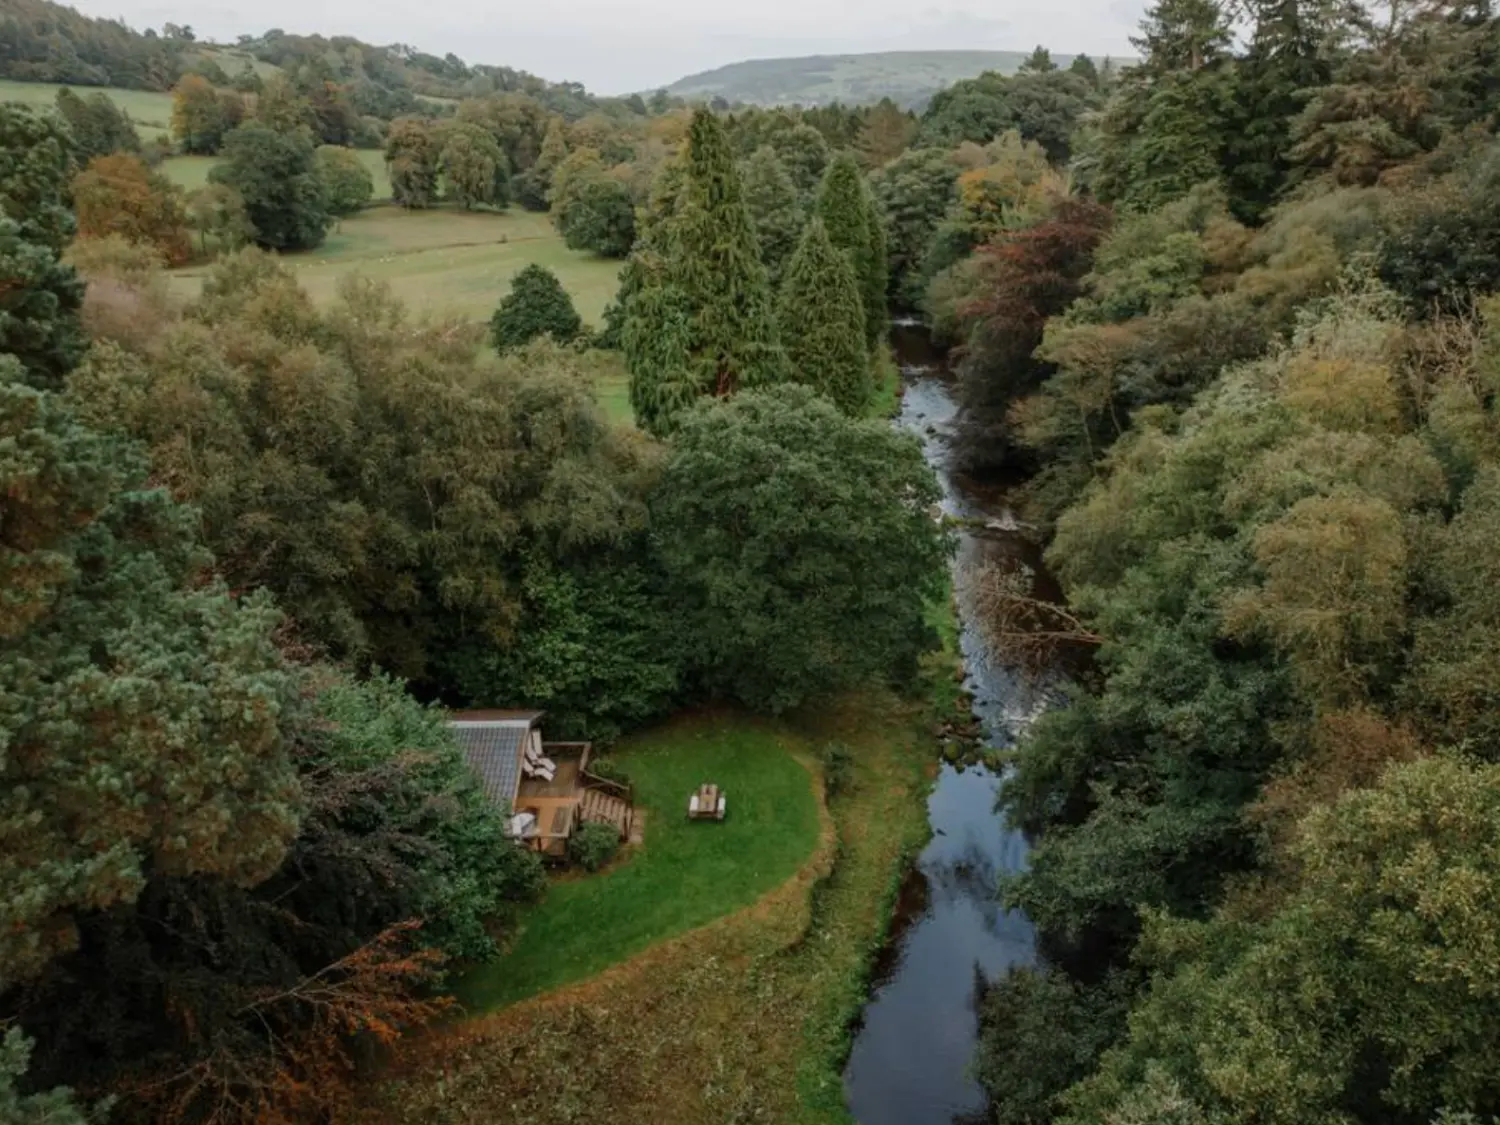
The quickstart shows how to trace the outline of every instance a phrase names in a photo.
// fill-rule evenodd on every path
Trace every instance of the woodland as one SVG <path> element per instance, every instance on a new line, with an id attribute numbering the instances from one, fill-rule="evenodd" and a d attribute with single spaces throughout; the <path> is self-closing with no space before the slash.
<path id="1" fill-rule="evenodd" d="M 1003 658 L 1051 681 L 1059 700 L 1014 746 L 998 812 L 1033 841 L 1029 868 L 996 891 L 1037 925 L 1043 956 L 984 988 L 976 1070 L 997 1123 L 1468 1125 L 1500 1116 L 1500 574 L 1500 141 L 1500 24 L 1484 4 L 1158 1 L 1147 9 L 1128 69 L 1035 50 L 1017 72 L 955 82 L 916 115 L 892 103 L 778 109 L 590 96 L 583 87 L 357 41 L 269 33 L 235 48 L 272 70 L 228 73 L 181 26 L 148 36 L 43 4 L 0 22 L 0 75 L 71 84 L 50 114 L 0 105 L 0 920 L 0 1114 L 24 1123 L 337 1121 L 402 1043 L 450 1014 L 451 971 L 492 957 L 548 881 L 535 857 L 509 846 L 445 732 L 440 704 L 545 708 L 560 734 L 603 743 L 704 704 L 780 716 L 869 687 L 917 692 L 952 549 L 917 442 L 893 432 L 889 317 L 920 316 L 949 349 L 962 409 L 953 453 L 966 473 L 1007 478 L 1064 600 L 1039 602 L 1025 573 L 982 574 L 984 628 Z M 328 302 L 309 298 L 289 265 L 372 199 L 358 148 L 381 149 L 397 208 L 545 212 L 570 248 L 620 263 L 619 291 L 599 326 L 584 325 L 559 277 L 538 264 L 517 274 L 487 324 L 412 314 L 378 281 L 350 278 Z M 172 138 L 145 144 L 97 84 L 173 91 Z M 187 194 L 156 167 L 167 151 L 217 155 L 209 186 Z M 602 369 L 624 369 L 632 425 L 604 414 L 597 394 Z M 184 299 L 164 269 L 208 262 L 200 292 Z"/>

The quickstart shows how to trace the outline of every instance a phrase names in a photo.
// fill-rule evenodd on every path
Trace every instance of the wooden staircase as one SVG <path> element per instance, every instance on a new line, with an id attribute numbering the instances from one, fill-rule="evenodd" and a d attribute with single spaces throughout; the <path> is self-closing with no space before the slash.
<path id="1" fill-rule="evenodd" d="M 597 822 L 612 825 L 619 833 L 622 840 L 629 839 L 632 819 L 632 805 L 623 798 L 600 789 L 585 789 L 579 808 L 579 818 L 582 823 Z"/>

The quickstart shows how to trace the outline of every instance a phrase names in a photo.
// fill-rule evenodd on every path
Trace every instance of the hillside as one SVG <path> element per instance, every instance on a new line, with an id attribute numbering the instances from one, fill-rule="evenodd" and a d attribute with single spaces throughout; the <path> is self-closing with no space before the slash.
<path id="1" fill-rule="evenodd" d="M 836 101 L 851 104 L 870 104 L 887 96 L 906 108 L 922 108 L 933 93 L 958 81 L 992 70 L 1007 74 L 1015 72 L 1031 52 L 1021 51 L 959 51 L 955 50 L 832 55 L 743 61 L 680 79 L 667 88 L 670 94 L 693 100 L 721 97 L 728 101 L 766 106 L 827 104 Z M 1064 68 L 1070 63 L 1072 55 L 1053 55 L 1054 62 Z"/>

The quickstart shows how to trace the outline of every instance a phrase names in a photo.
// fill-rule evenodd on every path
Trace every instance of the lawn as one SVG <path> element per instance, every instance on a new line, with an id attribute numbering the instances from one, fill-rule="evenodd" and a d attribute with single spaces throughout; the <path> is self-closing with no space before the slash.
<path id="1" fill-rule="evenodd" d="M 518 937 L 504 956 L 469 973 L 459 990 L 460 997 L 473 1012 L 500 1006 L 598 972 L 663 939 L 678 935 L 749 904 L 790 878 L 811 856 L 819 835 L 819 814 L 811 776 L 774 729 L 725 716 L 682 721 L 628 741 L 610 755 L 634 782 L 637 804 L 647 812 L 645 846 L 602 874 L 554 881 L 543 901 L 523 918 Z M 689 821 L 685 815 L 688 796 L 706 780 L 721 785 L 728 797 L 728 816 L 724 822 Z"/>
<path id="2" fill-rule="evenodd" d="M 162 163 L 161 169 L 167 177 L 184 189 L 190 191 L 203 186 L 208 182 L 209 171 L 219 162 L 219 157 L 181 155 L 168 158 Z M 378 202 L 390 200 L 391 188 L 383 153 L 377 150 L 357 150 L 357 156 L 371 174 L 374 186 L 374 200 Z"/>
<path id="3" fill-rule="evenodd" d="M 144 141 L 169 132 L 173 100 L 170 94 L 108 87 L 73 86 L 74 91 L 82 96 L 101 91 L 122 108 L 136 126 Z M 54 108 L 57 91 L 62 88 L 60 84 L 18 82 L 0 79 L 0 101 L 16 102 L 36 108 Z"/>
<path id="4" fill-rule="evenodd" d="M 416 311 L 476 320 L 488 319 L 513 277 L 525 265 L 535 262 L 554 270 L 586 322 L 597 326 L 617 287 L 620 264 L 567 249 L 545 215 L 514 209 L 501 213 L 463 211 L 447 207 L 411 212 L 391 206 L 376 206 L 341 222 L 318 250 L 286 256 L 307 291 L 319 302 L 333 298 L 340 278 L 355 273 L 388 282 L 394 293 Z M 174 288 L 190 297 L 199 289 L 205 266 L 175 272 Z"/>

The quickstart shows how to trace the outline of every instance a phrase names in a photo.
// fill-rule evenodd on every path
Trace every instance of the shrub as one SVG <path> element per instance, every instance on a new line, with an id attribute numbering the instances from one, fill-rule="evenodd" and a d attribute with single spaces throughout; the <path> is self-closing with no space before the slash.
<path id="1" fill-rule="evenodd" d="M 624 786 L 630 786 L 630 779 L 627 773 L 617 762 L 610 758 L 599 758 L 590 761 L 588 769 L 595 777 Z"/>
<path id="2" fill-rule="evenodd" d="M 852 780 L 853 755 L 849 747 L 842 742 L 831 742 L 824 745 L 818 752 L 823 772 L 825 795 L 830 798 L 848 789 Z"/>
<path id="3" fill-rule="evenodd" d="M 596 872 L 606 865 L 616 854 L 620 845 L 619 834 L 615 828 L 607 824 L 596 822 L 583 824 L 570 838 L 568 844 L 568 853 L 570 858 L 589 872 Z"/>

